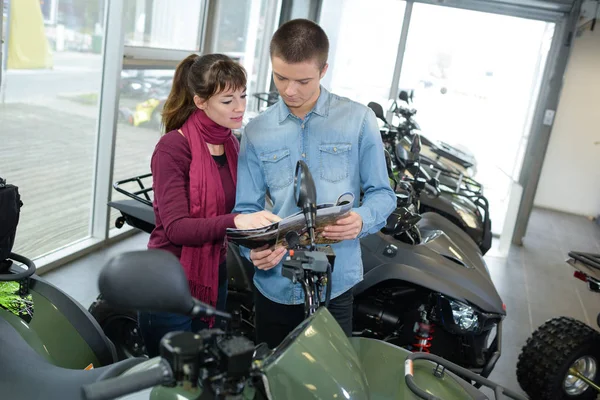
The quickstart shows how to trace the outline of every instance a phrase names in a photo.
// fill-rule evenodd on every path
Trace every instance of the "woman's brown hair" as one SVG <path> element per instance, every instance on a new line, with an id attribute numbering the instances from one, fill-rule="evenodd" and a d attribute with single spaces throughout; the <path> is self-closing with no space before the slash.
<path id="1" fill-rule="evenodd" d="M 179 63 L 176 69 L 171 90 L 162 112 L 162 121 L 166 132 L 179 129 L 197 108 L 194 102 L 194 96 L 197 95 L 204 100 L 208 100 L 212 96 L 223 91 L 245 89 L 247 80 L 245 69 L 239 64 L 224 54 L 210 54 L 201 56 L 192 54 Z"/>

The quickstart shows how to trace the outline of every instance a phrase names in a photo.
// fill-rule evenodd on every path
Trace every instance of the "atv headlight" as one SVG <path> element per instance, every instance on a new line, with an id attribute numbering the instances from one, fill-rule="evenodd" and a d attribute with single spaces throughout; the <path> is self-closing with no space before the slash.
<path id="1" fill-rule="evenodd" d="M 448 298 L 443 295 L 439 297 L 439 311 L 441 315 L 444 328 L 451 333 L 456 334 L 479 333 L 484 324 L 483 325 L 480 316 L 480 312 L 474 308 L 462 302 Z"/>
<path id="2" fill-rule="evenodd" d="M 465 331 L 474 331 L 478 329 L 479 325 L 479 321 L 477 311 L 471 307 L 463 303 L 453 300 L 449 300 L 450 307 L 451 307 L 454 324 L 462 330 Z"/>

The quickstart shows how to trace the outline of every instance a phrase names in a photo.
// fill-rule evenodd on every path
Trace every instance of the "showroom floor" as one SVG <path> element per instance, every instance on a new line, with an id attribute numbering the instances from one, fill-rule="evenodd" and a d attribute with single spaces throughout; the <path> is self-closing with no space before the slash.
<path id="1" fill-rule="evenodd" d="M 515 369 L 520 349 L 532 331 L 548 319 L 555 316 L 572 316 L 596 328 L 595 321 L 600 309 L 600 299 L 597 294 L 588 291 L 586 285 L 573 277 L 573 270 L 565 261 L 570 250 L 600 252 L 600 226 L 584 218 L 536 208 L 532 215 L 523 247 L 512 246 L 508 258 L 485 257 L 491 274 L 501 296 L 507 306 L 507 316 L 504 323 L 503 342 L 503 353 L 490 378 L 511 389 L 519 390 L 515 374 Z M 138 234 L 125 240 L 54 271 L 45 274 L 44 278 L 57 285 L 87 307 L 98 295 L 96 280 L 102 266 L 110 257 L 125 251 L 145 248 L 148 235 Z"/>

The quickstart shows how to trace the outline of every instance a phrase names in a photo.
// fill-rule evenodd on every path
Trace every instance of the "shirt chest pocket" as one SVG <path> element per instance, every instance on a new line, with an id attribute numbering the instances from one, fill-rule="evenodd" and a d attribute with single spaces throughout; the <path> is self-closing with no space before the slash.
<path id="1" fill-rule="evenodd" d="M 319 145 L 321 178 L 330 182 L 338 182 L 348 177 L 349 173 L 349 168 L 351 144 L 343 143 L 332 143 L 330 144 L 323 144 Z"/>
<path id="2" fill-rule="evenodd" d="M 262 153 L 259 157 L 264 169 L 266 181 L 269 188 L 274 189 L 281 189 L 291 184 L 293 179 L 291 158 L 289 150 L 290 149 L 284 148 L 278 150 Z"/>

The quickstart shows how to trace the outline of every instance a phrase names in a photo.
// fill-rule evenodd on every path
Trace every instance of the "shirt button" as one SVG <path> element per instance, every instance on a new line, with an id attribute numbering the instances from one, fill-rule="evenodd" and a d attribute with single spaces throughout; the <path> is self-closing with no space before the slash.
<path id="1" fill-rule="evenodd" d="M 277 157 L 275 154 L 273 157 L 274 160 L 278 158 Z"/>
<path id="2" fill-rule="evenodd" d="M 302 158 L 306 158 L 306 154 L 304 153 L 302 153 Z"/>
<path id="3" fill-rule="evenodd" d="M 303 124 L 305 123 L 301 124 L 301 128 L 304 129 L 305 125 Z"/>
<path id="4" fill-rule="evenodd" d="M 333 149 L 334 152 L 337 152 L 337 148 L 335 146 Z"/>

